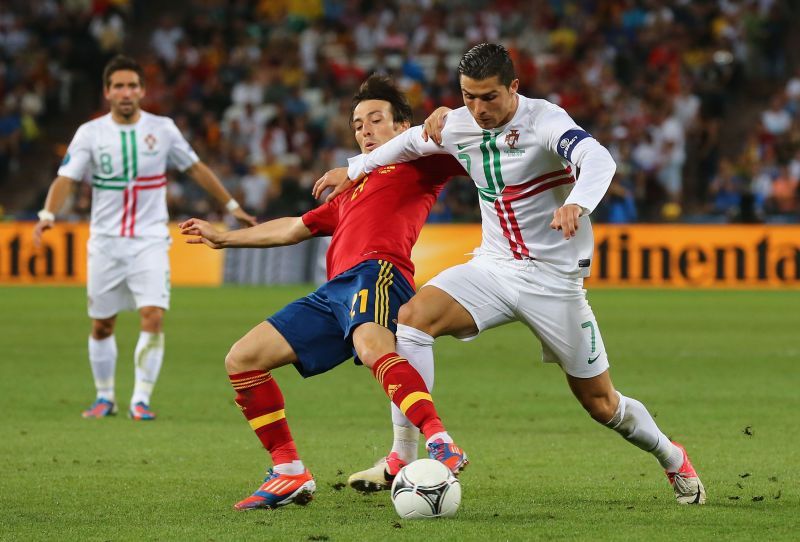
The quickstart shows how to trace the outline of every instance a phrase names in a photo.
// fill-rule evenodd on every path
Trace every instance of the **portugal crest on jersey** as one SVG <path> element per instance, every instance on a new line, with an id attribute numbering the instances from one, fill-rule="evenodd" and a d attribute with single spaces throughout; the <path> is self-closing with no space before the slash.
<path id="1" fill-rule="evenodd" d="M 519 135 L 519 130 L 513 129 L 506 135 L 505 139 L 505 143 L 510 149 L 514 149 L 516 150 L 515 146 L 519 139 L 520 133 Z"/>

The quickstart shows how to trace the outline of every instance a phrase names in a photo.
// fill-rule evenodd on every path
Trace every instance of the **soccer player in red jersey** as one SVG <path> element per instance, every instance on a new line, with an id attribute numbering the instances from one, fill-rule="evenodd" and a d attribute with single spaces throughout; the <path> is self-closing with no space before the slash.
<path id="1" fill-rule="evenodd" d="M 328 281 L 313 293 L 290 304 L 254 328 L 233 345 L 225 361 L 230 380 L 237 393 L 236 401 L 274 462 L 257 492 L 236 504 L 236 509 L 275 508 L 294 502 L 305 505 L 315 490 L 315 481 L 299 456 L 284 413 L 284 398 L 270 370 L 292 363 L 304 378 L 323 373 L 354 356 L 371 370 L 393 403 L 426 436 L 428 453 L 457 473 L 467 464 L 466 454 L 453 443 L 438 416 L 425 381 L 417 370 L 395 351 L 395 335 L 398 309 L 414 295 L 412 248 L 443 184 L 452 176 L 465 174 L 458 162 L 449 155 L 435 155 L 412 162 L 380 168 L 331 201 L 299 217 L 280 218 L 246 229 L 220 233 L 205 221 L 193 218 L 181 223 L 182 234 L 192 236 L 188 243 L 202 243 L 215 249 L 230 247 L 270 247 L 294 244 L 314 236 L 333 235 L 327 255 Z M 362 153 L 368 153 L 410 127 L 411 109 L 403 94 L 384 76 L 370 76 L 352 99 L 351 124 Z"/>

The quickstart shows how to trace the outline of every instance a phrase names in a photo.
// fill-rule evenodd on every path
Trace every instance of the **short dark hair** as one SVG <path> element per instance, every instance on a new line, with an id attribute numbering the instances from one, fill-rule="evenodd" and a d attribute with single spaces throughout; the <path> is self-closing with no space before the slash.
<path id="1" fill-rule="evenodd" d="M 483 80 L 496 76 L 504 86 L 509 87 L 516 76 L 514 66 L 509 54 L 505 47 L 498 44 L 482 43 L 473 47 L 464 54 L 458 66 L 458 74 L 477 80 Z"/>
<path id="2" fill-rule="evenodd" d="M 373 74 L 364 81 L 355 95 L 352 100 L 350 116 L 350 121 L 352 125 L 354 110 L 359 103 L 368 100 L 381 100 L 389 102 L 391 106 L 393 121 L 395 123 L 411 122 L 412 118 L 412 110 L 405 95 L 401 92 L 392 79 L 385 75 L 381 74 Z"/>
<path id="3" fill-rule="evenodd" d="M 119 54 L 112 58 L 106 65 L 103 72 L 103 81 L 106 88 L 110 86 L 112 74 L 118 71 L 127 70 L 133 71 L 137 73 L 139 77 L 139 82 L 142 87 L 144 86 L 144 72 L 141 66 L 133 59 L 124 55 Z"/>

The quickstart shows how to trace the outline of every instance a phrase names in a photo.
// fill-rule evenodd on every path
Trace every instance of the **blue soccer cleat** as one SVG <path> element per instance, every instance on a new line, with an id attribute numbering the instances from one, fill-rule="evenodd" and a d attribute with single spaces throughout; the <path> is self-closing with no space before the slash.
<path id="1" fill-rule="evenodd" d="M 442 463 L 446 466 L 456 475 L 465 469 L 469 462 L 466 452 L 453 443 L 447 443 L 440 439 L 438 439 L 427 445 L 427 450 L 430 458 L 434 459 Z"/>
<path id="2" fill-rule="evenodd" d="M 156 419 L 156 415 L 149 407 L 146 403 L 140 401 L 130 407 L 128 414 L 129 418 L 136 421 L 151 421 Z"/>
<path id="3" fill-rule="evenodd" d="M 82 417 L 88 419 L 97 419 L 115 415 L 117 412 L 117 408 L 115 403 L 106 399 L 97 398 L 88 409 L 82 412 Z"/>

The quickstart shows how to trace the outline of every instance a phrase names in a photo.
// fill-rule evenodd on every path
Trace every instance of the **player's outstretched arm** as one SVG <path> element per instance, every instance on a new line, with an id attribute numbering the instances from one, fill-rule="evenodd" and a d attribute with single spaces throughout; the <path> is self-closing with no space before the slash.
<path id="1" fill-rule="evenodd" d="M 245 212 L 222 184 L 219 179 L 208 166 L 201 161 L 197 161 L 186 171 L 195 181 L 218 201 L 225 206 L 228 211 L 233 215 L 242 226 L 254 226 L 258 223 L 255 217 Z"/>
<path id="2" fill-rule="evenodd" d="M 291 245 L 312 237 L 312 233 L 305 225 L 301 217 L 286 217 L 269 221 L 252 227 L 231 231 L 221 232 L 205 220 L 191 218 L 179 224 L 182 235 L 189 236 L 186 243 L 193 244 L 204 244 L 214 249 L 241 247 L 269 247 Z"/>
<path id="3" fill-rule="evenodd" d="M 39 213 L 39 221 L 36 225 L 33 234 L 34 246 L 40 247 L 43 233 L 54 226 L 55 214 L 63 205 L 72 190 L 73 179 L 63 176 L 57 176 L 52 183 L 49 189 L 44 207 Z"/>
<path id="4" fill-rule="evenodd" d="M 367 174 L 379 167 L 399 163 L 412 161 L 424 156 L 449 153 L 443 147 L 437 144 L 432 140 L 425 141 L 422 136 L 423 126 L 414 126 L 398 135 L 366 155 L 361 168 Z M 348 173 L 349 178 L 354 178 L 359 173 L 357 163 L 351 163 Z"/>

